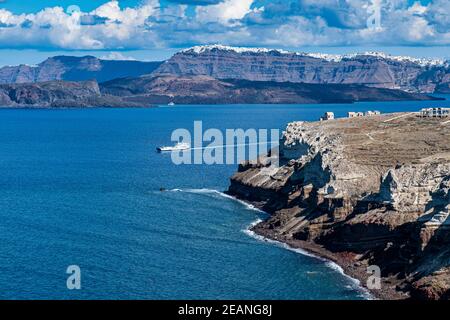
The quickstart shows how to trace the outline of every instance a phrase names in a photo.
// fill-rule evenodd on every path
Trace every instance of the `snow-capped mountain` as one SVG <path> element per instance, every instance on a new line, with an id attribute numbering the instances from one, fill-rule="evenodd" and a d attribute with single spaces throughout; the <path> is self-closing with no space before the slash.
<path id="1" fill-rule="evenodd" d="M 409 62 L 418 64 L 424 66 L 443 65 L 447 62 L 443 59 L 431 58 L 418 58 L 407 56 L 399 56 L 387 54 L 383 52 L 369 51 L 359 53 L 341 54 L 343 55 L 335 54 L 313 53 L 289 51 L 281 49 L 260 48 L 246 47 L 236 47 L 220 45 L 206 45 L 202 46 L 196 46 L 180 51 L 183 53 L 191 53 L 200 54 L 214 50 L 225 51 L 230 51 L 241 54 L 243 53 L 266 54 L 271 52 L 283 55 L 293 55 L 309 57 L 330 61 L 339 62 L 345 59 L 352 59 L 357 57 L 366 56 L 379 57 L 377 58 L 383 59 L 404 62 Z"/>

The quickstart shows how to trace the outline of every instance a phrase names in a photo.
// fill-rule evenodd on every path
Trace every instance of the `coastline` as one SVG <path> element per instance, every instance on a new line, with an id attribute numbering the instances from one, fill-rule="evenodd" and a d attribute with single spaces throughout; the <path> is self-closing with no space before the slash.
<path id="1" fill-rule="evenodd" d="M 364 291 L 371 295 L 371 299 L 386 300 L 400 300 L 409 298 L 409 295 L 400 292 L 395 289 L 397 283 L 392 279 L 388 279 L 382 278 L 382 289 L 378 290 L 369 289 L 366 285 L 368 274 L 366 271 L 368 266 L 366 264 L 356 263 L 347 255 L 342 253 L 338 254 L 332 252 L 317 244 L 310 242 L 299 240 L 293 240 L 283 239 L 278 237 L 272 233 L 263 231 L 263 229 L 258 227 L 262 222 L 251 229 L 256 235 L 269 240 L 284 244 L 290 248 L 295 249 L 299 249 L 306 252 L 306 255 L 336 264 L 342 270 L 342 274 L 351 279 L 357 282 L 359 287 Z"/>
<path id="2" fill-rule="evenodd" d="M 364 300 L 387 299 L 400 299 L 395 292 L 390 292 L 380 295 L 370 290 L 363 284 L 367 275 L 364 268 L 360 268 L 359 272 L 355 272 L 350 268 L 347 267 L 343 260 L 324 249 L 319 250 L 319 246 L 302 241 L 304 244 L 297 243 L 296 241 L 289 241 L 285 239 L 279 239 L 273 233 L 264 232 L 265 229 L 257 228 L 266 221 L 259 217 L 257 220 L 251 223 L 242 231 L 256 240 L 276 245 L 284 249 L 292 251 L 302 255 L 317 259 L 323 262 L 330 268 L 341 274 L 350 280 L 354 285 L 354 289 L 360 292 L 361 296 Z M 248 201 L 218 190 L 205 188 L 201 189 L 182 189 L 177 188 L 166 191 L 171 192 L 206 193 L 216 194 L 222 197 L 236 202 L 244 206 L 250 210 L 256 211 L 270 218 L 270 213 L 261 209 L 260 203 Z"/>
<path id="3" fill-rule="evenodd" d="M 350 276 L 359 280 L 363 286 L 372 288 L 371 292 L 377 299 L 390 300 L 408 299 L 429 300 L 448 299 L 450 289 L 448 257 L 450 253 L 448 247 L 449 235 L 448 218 L 450 214 L 450 155 L 447 140 L 450 135 L 447 119 L 418 117 L 412 113 L 403 112 L 384 114 L 377 117 L 343 118 L 330 121 L 314 122 L 295 121 L 288 124 L 280 141 L 279 159 L 283 162 L 278 166 L 271 165 L 268 156 L 262 154 L 257 160 L 242 162 L 231 178 L 227 193 L 249 202 L 271 214 L 269 218 L 250 229 L 265 238 L 285 243 L 294 248 L 299 248 L 335 262 Z"/>
<path id="4" fill-rule="evenodd" d="M 263 220 L 259 219 L 247 226 L 247 229 L 243 230 L 247 235 L 257 240 L 265 242 L 276 245 L 284 249 L 292 251 L 299 254 L 319 260 L 325 263 L 328 267 L 341 274 L 352 282 L 356 288 L 352 288 L 360 292 L 361 296 L 364 300 L 374 300 L 378 298 L 371 292 L 365 286 L 361 285 L 361 281 L 356 278 L 346 273 L 344 269 L 333 259 L 326 257 L 302 247 L 297 247 L 292 245 L 288 242 L 275 239 L 275 237 L 270 237 L 262 233 L 258 233 L 253 230 L 259 224 L 264 222 Z"/>
<path id="5" fill-rule="evenodd" d="M 402 300 L 410 298 L 409 294 L 398 291 L 396 287 L 401 282 L 391 278 L 381 278 L 382 285 L 380 290 L 369 289 L 366 284 L 367 278 L 369 275 L 367 272 L 367 264 L 356 262 L 352 258 L 355 254 L 347 253 L 334 253 L 315 243 L 306 241 L 289 239 L 281 237 L 269 229 L 262 227 L 266 221 L 259 219 L 249 225 L 245 232 L 250 236 L 258 240 L 272 243 L 280 246 L 288 250 L 291 250 L 303 255 L 318 259 L 330 264 L 329 266 L 355 282 L 363 295 L 368 295 L 364 298 L 367 300 Z M 246 200 L 230 195 L 225 192 L 226 195 L 241 203 L 247 204 L 250 208 L 254 208 L 270 216 L 271 214 L 261 209 L 261 203 Z"/>
<path id="6" fill-rule="evenodd" d="M 329 251 L 315 244 L 304 241 L 290 241 L 286 239 L 281 239 L 273 233 L 267 232 L 267 229 L 257 228 L 266 221 L 258 218 L 243 230 L 247 235 L 257 240 L 277 245 L 287 250 L 293 251 L 299 254 L 323 261 L 331 268 L 348 278 L 352 281 L 361 293 L 361 295 L 365 300 L 384 299 L 401 299 L 396 291 L 392 292 L 390 290 L 381 294 L 375 290 L 370 290 L 363 284 L 367 275 L 364 267 L 356 268 L 352 268 L 346 263 L 338 255 L 334 255 Z M 226 192 L 219 192 L 226 198 L 231 199 L 246 206 L 249 210 L 255 210 L 268 216 L 271 214 L 262 210 L 259 202 L 253 202 L 241 199 Z"/>

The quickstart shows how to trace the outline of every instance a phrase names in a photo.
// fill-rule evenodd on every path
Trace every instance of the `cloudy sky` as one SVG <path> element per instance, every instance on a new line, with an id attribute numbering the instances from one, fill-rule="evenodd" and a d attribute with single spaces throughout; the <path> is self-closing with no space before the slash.
<path id="1" fill-rule="evenodd" d="M 77 0 L 0 0 L 0 65 L 22 63 L 37 63 L 49 55 L 64 54 L 82 55 L 90 54 L 109 59 L 133 59 L 154 60 L 165 59 L 181 48 L 202 44 L 221 44 L 242 46 L 282 48 L 291 50 L 335 53 L 374 50 L 398 54 L 450 58 L 450 0 L 444 0 L 282 0 Z M 368 7 L 372 2 L 380 2 L 381 24 L 378 28 L 368 26 L 367 20 L 371 14 Z"/>

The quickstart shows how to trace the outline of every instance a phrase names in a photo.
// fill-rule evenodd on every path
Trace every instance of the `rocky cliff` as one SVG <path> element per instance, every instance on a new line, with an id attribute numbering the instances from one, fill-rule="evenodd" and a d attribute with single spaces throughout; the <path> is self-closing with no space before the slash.
<path id="1" fill-rule="evenodd" d="M 145 75 L 156 77 L 163 75 L 180 76 L 206 76 L 221 80 L 239 80 L 287 83 L 361 85 L 379 88 L 394 89 L 418 93 L 450 93 L 450 66 L 448 61 L 397 56 L 371 52 L 358 54 L 338 55 L 303 53 L 269 49 L 239 48 L 214 45 L 196 47 L 179 52 L 165 62 L 119 61 L 104 60 L 91 56 L 78 57 L 68 56 L 60 56 L 52 57 L 35 66 L 24 65 L 0 67 L 0 84 L 19 83 L 30 83 L 60 80 L 74 81 L 95 80 L 99 83 L 121 78 L 135 78 Z"/>
<path id="2" fill-rule="evenodd" d="M 94 80 L 101 82 L 123 77 L 135 77 L 153 72 L 161 63 L 157 62 L 124 61 L 102 60 L 92 56 L 77 57 L 67 56 L 58 56 L 49 58 L 36 66 L 21 65 L 19 66 L 7 66 L 0 69 L 0 84 L 23 83 L 43 82 L 57 80 L 77 81 Z"/>
<path id="3" fill-rule="evenodd" d="M 404 91 L 345 84 L 311 84 L 283 82 L 255 81 L 228 79 L 220 80 L 207 76 L 180 76 L 166 75 L 154 76 L 150 75 L 136 78 L 126 78 L 109 81 L 101 84 L 101 91 L 106 94 L 124 97 L 131 101 L 162 104 L 173 102 L 177 104 L 231 104 L 235 103 L 252 104 L 282 103 L 286 104 L 311 103 L 351 103 L 357 101 L 386 101 L 409 100 L 427 100 L 432 98 L 424 95 L 409 93 Z"/>
<path id="4" fill-rule="evenodd" d="M 52 107 L 56 108 L 61 107 L 132 107 L 149 106 L 144 104 L 139 104 L 114 96 L 102 94 L 97 81 L 82 81 L 78 82 L 58 81 L 49 81 L 49 82 L 18 84 L 0 84 L 0 107 Z"/>
<path id="5" fill-rule="evenodd" d="M 236 48 L 217 45 L 209 46 L 195 47 L 178 53 L 161 65 L 153 74 L 192 75 L 205 75 L 220 79 L 240 79 L 254 81 L 263 81 L 326 84 L 356 84 L 415 92 L 429 93 L 440 92 L 445 93 L 449 92 L 450 74 L 450 68 L 448 62 L 436 60 L 418 59 L 407 57 L 392 56 L 381 53 L 369 53 L 345 55 L 334 55 L 288 52 L 281 50 L 242 48 Z"/>
<path id="6" fill-rule="evenodd" d="M 242 199 L 251 201 L 272 214 L 271 218 L 255 227 L 256 232 L 267 237 L 305 248 L 338 262 L 351 275 L 360 279 L 364 286 L 369 275 L 366 271 L 367 266 L 375 265 L 380 267 L 382 278 L 381 290 L 372 290 L 377 297 L 385 298 L 450 299 L 450 123 L 440 119 L 420 118 L 413 114 L 394 114 L 388 115 L 334 120 L 317 123 L 294 122 L 289 124 L 283 135 L 280 148 L 280 167 L 270 167 L 265 156 L 258 161 L 243 163 L 232 178 L 229 193 Z"/>
<path id="7" fill-rule="evenodd" d="M 145 107 L 172 102 L 179 104 L 212 104 L 245 103 L 349 103 L 356 101 L 416 100 L 433 99 L 427 96 L 408 93 L 397 90 L 382 89 L 351 85 L 326 85 L 256 82 L 241 80 L 217 80 L 213 78 L 204 76 L 184 77 L 164 76 L 158 77 L 144 76 L 136 78 L 126 78 L 114 80 L 100 84 L 93 80 L 73 82 L 67 81 L 51 81 L 35 83 L 7 84 L 0 84 L 0 107 Z"/>

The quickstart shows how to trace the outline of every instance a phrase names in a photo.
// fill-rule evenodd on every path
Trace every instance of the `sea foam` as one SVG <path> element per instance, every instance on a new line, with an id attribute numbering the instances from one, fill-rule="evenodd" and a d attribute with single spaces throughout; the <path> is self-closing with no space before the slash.
<path id="1" fill-rule="evenodd" d="M 361 297 L 365 299 L 370 300 L 374 299 L 371 293 L 365 288 L 361 285 L 360 281 L 348 275 L 344 272 L 343 268 L 334 262 L 325 258 L 318 256 L 307 251 L 299 248 L 295 248 L 285 243 L 267 238 L 263 236 L 257 234 L 253 231 L 251 229 L 258 224 L 262 222 L 261 218 L 251 223 L 246 229 L 241 230 L 246 234 L 254 239 L 275 245 L 284 249 L 298 253 L 302 255 L 317 259 L 325 263 L 326 266 L 334 271 L 339 273 L 348 279 L 351 283 L 350 288 L 359 292 Z"/>
<path id="2" fill-rule="evenodd" d="M 242 200 L 236 198 L 223 192 L 217 191 L 219 190 L 205 188 L 197 189 L 181 189 L 178 188 L 169 190 L 171 192 L 183 192 L 195 194 L 206 194 L 219 196 L 223 198 L 229 199 L 239 203 L 249 210 L 255 211 L 266 214 L 265 212 L 259 209 L 253 205 Z"/>
<path id="3" fill-rule="evenodd" d="M 257 234 L 251 228 L 264 221 L 258 218 L 250 224 L 244 229 L 241 231 L 249 236 L 257 240 L 271 244 L 293 252 L 319 260 L 325 263 L 326 266 L 347 278 L 351 283 L 350 288 L 359 292 L 362 298 L 369 300 L 375 299 L 366 288 L 362 287 L 360 281 L 347 275 L 339 265 L 332 261 L 316 255 L 302 249 L 292 247 L 285 243 L 267 238 Z M 176 188 L 167 191 L 172 192 L 183 192 L 195 194 L 208 194 L 222 197 L 239 203 L 249 210 L 256 211 L 260 213 L 267 214 L 267 213 L 244 201 L 227 194 L 214 189 L 203 188 L 199 189 L 182 189 Z"/>

